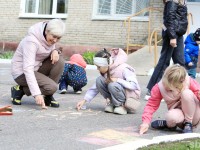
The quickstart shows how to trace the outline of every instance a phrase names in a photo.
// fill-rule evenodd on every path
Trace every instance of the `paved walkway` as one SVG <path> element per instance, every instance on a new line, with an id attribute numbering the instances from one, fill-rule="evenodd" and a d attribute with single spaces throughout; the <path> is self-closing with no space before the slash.
<path id="1" fill-rule="evenodd" d="M 41 108 L 35 104 L 34 98 L 24 96 L 22 102 L 21 106 L 13 106 L 10 101 L 10 87 L 15 85 L 10 73 L 10 64 L 1 62 L 0 65 L 0 107 L 8 105 L 12 105 L 13 108 L 13 116 L 0 116 L 0 149 L 5 150 L 13 149 L 18 150 L 24 149 L 29 150 L 69 150 L 85 150 L 106 149 L 110 150 L 123 149 L 137 149 L 136 145 L 141 146 L 145 143 L 159 142 L 155 140 L 157 136 L 162 136 L 156 139 L 162 139 L 163 136 L 181 134 L 177 132 L 161 131 L 150 129 L 147 134 L 140 136 L 138 133 L 138 129 L 141 122 L 141 117 L 146 101 L 141 99 L 141 108 L 134 114 L 122 115 L 110 114 L 104 112 L 105 102 L 101 95 L 97 95 L 91 103 L 87 105 L 87 109 L 78 112 L 75 108 L 77 102 L 82 100 L 87 89 L 94 83 L 96 78 L 99 74 L 97 70 L 93 69 L 87 69 L 88 81 L 88 85 L 83 88 L 83 93 L 79 95 L 74 94 L 70 88 L 66 95 L 55 94 L 55 97 L 61 106 L 57 109 L 51 108 L 47 110 L 41 110 Z M 142 89 L 142 98 L 143 98 L 146 92 L 146 86 L 150 76 L 147 76 L 148 72 L 153 68 L 153 60 L 147 49 L 143 49 L 130 55 L 129 56 L 129 63 L 136 69 L 137 77 Z M 153 119 L 163 119 L 166 111 L 166 105 L 162 102 L 159 110 L 154 114 Z M 195 132 L 198 133 L 200 130 L 196 128 Z M 194 134 L 193 136 L 198 136 L 200 135 Z"/>

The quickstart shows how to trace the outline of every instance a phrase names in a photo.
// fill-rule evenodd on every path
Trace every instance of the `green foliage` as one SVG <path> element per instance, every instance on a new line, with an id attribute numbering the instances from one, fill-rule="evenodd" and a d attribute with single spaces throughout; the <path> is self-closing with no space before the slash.
<path id="1" fill-rule="evenodd" d="M 150 145 L 147 147 L 140 148 L 137 150 L 162 150 L 160 149 L 165 150 L 199 150 L 200 148 L 200 140 L 199 138 L 195 139 L 195 138 L 193 139 L 187 139 L 179 141 L 165 143 L 163 142 L 159 144 L 156 144 Z"/>
<path id="2" fill-rule="evenodd" d="M 95 54 L 95 52 L 87 51 L 83 53 L 83 57 L 87 64 L 94 65 L 93 62 L 93 58 Z"/>
<path id="3" fill-rule="evenodd" d="M 0 55 L 0 59 L 12 59 L 12 58 L 14 54 L 14 52 L 12 51 L 3 51 L 5 52 L 1 52 Z"/>

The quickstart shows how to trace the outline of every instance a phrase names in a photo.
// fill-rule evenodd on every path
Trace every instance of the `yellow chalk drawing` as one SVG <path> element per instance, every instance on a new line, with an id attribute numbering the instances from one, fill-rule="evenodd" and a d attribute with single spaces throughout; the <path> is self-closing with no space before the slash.
<path id="1" fill-rule="evenodd" d="M 111 129 L 107 129 L 105 130 L 104 130 L 96 132 L 90 133 L 89 136 L 92 136 L 101 138 L 109 140 L 116 140 L 122 143 L 137 140 L 135 139 L 139 139 L 139 137 L 133 135 L 137 135 L 135 133 L 131 134 L 127 132 L 116 131 L 116 130 Z"/>

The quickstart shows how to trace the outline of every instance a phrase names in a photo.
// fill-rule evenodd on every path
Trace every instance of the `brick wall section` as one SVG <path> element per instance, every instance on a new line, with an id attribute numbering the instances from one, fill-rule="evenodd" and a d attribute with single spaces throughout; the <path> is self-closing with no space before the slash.
<path id="1" fill-rule="evenodd" d="M 91 20 L 92 16 L 93 6 L 93 0 L 69 0 L 68 18 L 65 20 L 67 29 L 66 33 L 60 42 L 63 44 L 72 45 L 86 45 L 109 46 L 118 46 L 123 48 L 126 47 L 126 31 L 124 27 L 124 21 L 107 21 Z M 0 41 L 19 42 L 23 38 L 26 33 L 28 28 L 33 24 L 42 20 L 47 20 L 45 19 L 32 19 L 18 18 L 19 13 L 20 9 L 20 0 L 5 0 L 0 2 L 0 15 L 1 17 L 0 22 L 1 26 L 0 31 Z M 139 44 L 147 44 L 146 40 L 147 38 L 147 32 L 148 22 L 138 22 L 133 21 L 132 26 L 133 42 Z M 152 15 L 153 23 L 151 27 L 152 29 L 159 26 L 162 21 L 162 13 L 154 12 Z M 150 5 L 154 7 L 161 8 L 164 6 L 160 0 L 151 0 Z"/>
<path id="2" fill-rule="evenodd" d="M 23 38 L 27 31 L 28 27 L 35 23 L 39 21 L 39 19 L 19 19 L 18 17 L 20 9 L 20 0 L 4 0 L 0 1 L 0 17 L 1 15 L 0 24 L 1 24 L 0 31 L 0 41 L 7 41 L 14 42 L 18 42 Z"/>

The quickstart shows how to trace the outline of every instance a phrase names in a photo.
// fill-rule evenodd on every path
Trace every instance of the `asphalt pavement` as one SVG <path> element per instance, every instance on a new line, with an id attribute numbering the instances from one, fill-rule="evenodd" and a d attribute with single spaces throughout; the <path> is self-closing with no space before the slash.
<path id="1" fill-rule="evenodd" d="M 18 150 L 84 150 L 107 149 L 112 149 L 113 147 L 120 146 L 116 149 L 129 149 L 127 148 L 121 148 L 127 144 L 125 143 L 136 142 L 142 145 L 141 140 L 150 140 L 158 136 L 175 135 L 181 133 L 177 132 L 162 131 L 151 129 L 145 134 L 141 136 L 138 130 L 141 123 L 141 116 L 145 105 L 147 101 L 143 99 L 146 92 L 146 86 L 149 80 L 150 76 L 148 76 L 149 72 L 154 67 L 153 54 L 149 54 L 148 49 L 144 49 L 139 52 L 129 55 L 129 62 L 136 70 L 137 78 L 142 89 L 141 102 L 141 106 L 135 114 L 120 115 L 104 112 L 105 105 L 105 101 L 101 95 L 99 94 L 95 97 L 91 103 L 87 104 L 87 110 L 76 111 L 75 107 L 77 102 L 83 99 L 85 93 L 90 86 L 94 83 L 96 78 L 99 74 L 97 70 L 93 69 L 87 69 L 88 83 L 83 89 L 83 94 L 74 94 L 72 89 L 69 88 L 68 93 L 63 95 L 56 93 L 55 98 L 60 104 L 60 108 L 48 108 L 48 110 L 42 110 L 41 107 L 37 106 L 33 98 L 25 96 L 23 97 L 21 106 L 12 105 L 10 98 L 10 88 L 17 83 L 15 83 L 10 73 L 10 63 L 0 63 L 0 107 L 11 105 L 13 109 L 13 115 L 9 116 L 0 116 L 0 150 L 12 150 L 10 149 Z M 165 103 L 162 102 L 158 111 L 154 114 L 153 119 L 164 119 L 165 113 L 167 111 Z M 198 129 L 194 131 L 198 133 L 200 130 Z M 135 149 L 130 147 L 129 147 L 131 149 Z"/>

